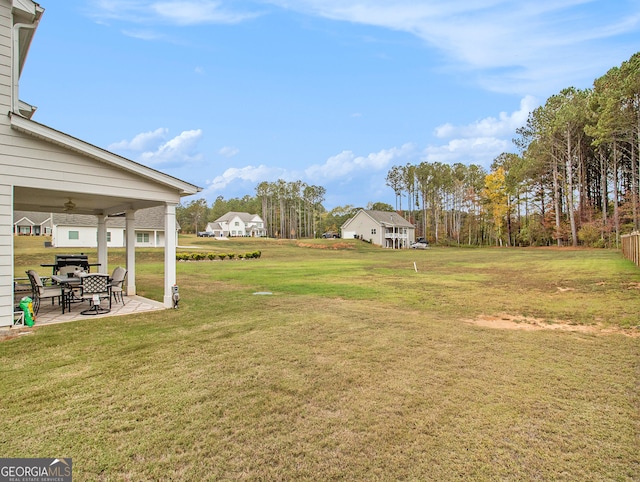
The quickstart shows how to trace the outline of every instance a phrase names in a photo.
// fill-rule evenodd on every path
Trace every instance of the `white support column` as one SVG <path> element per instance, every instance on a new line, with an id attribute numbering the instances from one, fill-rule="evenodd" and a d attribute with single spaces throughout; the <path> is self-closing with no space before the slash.
<path id="1" fill-rule="evenodd" d="M 135 210 L 126 210 L 126 239 L 126 248 L 127 290 L 126 288 L 127 295 L 131 296 L 136 294 L 135 262 L 135 244 L 136 240 L 135 225 Z"/>
<path id="2" fill-rule="evenodd" d="M 165 207 L 165 246 L 164 250 L 165 256 L 164 265 L 164 306 L 170 309 L 173 305 L 172 298 L 172 288 L 176 283 L 176 249 L 177 245 L 176 226 L 176 204 L 167 204 Z"/>
<path id="3" fill-rule="evenodd" d="M 107 240 L 107 230 L 106 226 L 107 216 L 101 215 L 96 216 L 98 221 L 97 236 L 97 247 L 98 263 L 100 263 L 98 270 L 99 273 L 109 273 L 108 261 Z"/>

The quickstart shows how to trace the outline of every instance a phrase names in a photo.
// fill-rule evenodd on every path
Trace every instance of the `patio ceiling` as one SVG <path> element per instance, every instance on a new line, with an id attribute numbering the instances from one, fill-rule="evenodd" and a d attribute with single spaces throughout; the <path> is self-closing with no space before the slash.
<path id="1" fill-rule="evenodd" d="M 79 214 L 108 215 L 118 214 L 130 209 L 137 210 L 161 205 L 161 202 L 146 200 L 79 192 L 49 190 L 39 188 L 14 186 L 14 210 L 25 211 L 48 212 Z M 64 207 L 70 200 L 75 206 L 70 211 Z"/>

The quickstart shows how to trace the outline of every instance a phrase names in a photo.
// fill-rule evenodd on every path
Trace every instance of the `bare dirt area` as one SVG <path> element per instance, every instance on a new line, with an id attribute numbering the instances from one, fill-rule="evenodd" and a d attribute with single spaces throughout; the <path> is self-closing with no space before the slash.
<path id="1" fill-rule="evenodd" d="M 582 325 L 572 324 L 565 321 L 556 321 L 550 322 L 540 319 L 517 315 L 499 314 L 497 315 L 481 315 L 475 319 L 467 319 L 462 321 L 478 326 L 496 329 L 532 331 L 541 330 L 553 330 L 574 332 L 587 333 L 598 335 L 620 334 L 636 338 L 640 336 L 640 331 L 632 329 L 624 329 L 616 327 L 607 327 L 600 325 Z"/>

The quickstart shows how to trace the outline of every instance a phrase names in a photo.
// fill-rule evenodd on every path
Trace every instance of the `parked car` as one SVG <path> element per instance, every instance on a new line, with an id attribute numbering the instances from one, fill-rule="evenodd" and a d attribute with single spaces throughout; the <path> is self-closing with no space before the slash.
<path id="1" fill-rule="evenodd" d="M 212 235 L 212 234 L 206 231 L 202 232 L 198 232 L 197 235 L 199 237 L 211 237 Z"/>
<path id="2" fill-rule="evenodd" d="M 322 237 L 325 238 L 340 238 L 340 237 L 339 233 L 331 232 L 325 232 L 327 233 L 323 233 Z"/>
<path id="3" fill-rule="evenodd" d="M 429 248 L 429 244 L 425 241 L 417 241 L 410 245 L 411 248 L 414 249 L 427 249 Z"/>

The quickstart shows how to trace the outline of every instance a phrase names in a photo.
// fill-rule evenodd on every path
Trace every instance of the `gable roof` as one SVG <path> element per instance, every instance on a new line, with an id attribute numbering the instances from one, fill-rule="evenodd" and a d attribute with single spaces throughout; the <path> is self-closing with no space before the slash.
<path id="1" fill-rule="evenodd" d="M 25 220 L 34 225 L 41 225 L 47 222 L 51 221 L 51 213 L 38 212 L 14 211 L 14 224 L 18 224 L 22 221 Z"/>
<path id="2" fill-rule="evenodd" d="M 414 225 L 395 212 L 378 211 L 362 209 L 352 218 L 345 223 L 345 226 L 359 214 L 363 213 L 368 216 L 381 226 L 388 227 L 406 227 L 415 229 Z"/>
<path id="3" fill-rule="evenodd" d="M 260 217 L 256 214 L 252 214 L 244 212 L 229 212 L 224 215 L 214 221 L 214 222 L 219 223 L 224 222 L 228 222 L 236 217 L 240 218 L 243 222 L 247 223 L 251 222 L 255 219 L 253 218 Z"/>

